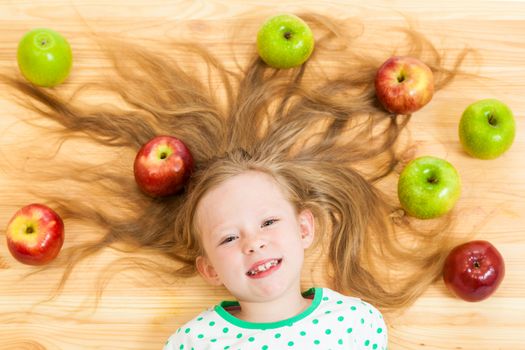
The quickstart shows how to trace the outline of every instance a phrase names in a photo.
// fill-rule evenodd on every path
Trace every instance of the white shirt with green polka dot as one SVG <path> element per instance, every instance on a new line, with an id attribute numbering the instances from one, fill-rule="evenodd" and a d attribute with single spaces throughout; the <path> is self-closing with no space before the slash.
<path id="1" fill-rule="evenodd" d="M 306 297 L 313 298 L 311 305 L 298 315 L 282 321 L 267 323 L 256 323 L 240 320 L 228 312 L 228 308 L 240 306 L 236 301 L 224 301 L 214 307 L 204 311 L 196 317 L 178 329 L 168 340 L 163 350 L 237 350 L 251 349 L 257 350 L 308 349 L 333 350 L 352 349 L 383 350 L 387 349 L 387 329 L 381 313 L 374 307 L 358 298 L 345 296 L 327 288 L 312 288 L 302 294 Z"/>

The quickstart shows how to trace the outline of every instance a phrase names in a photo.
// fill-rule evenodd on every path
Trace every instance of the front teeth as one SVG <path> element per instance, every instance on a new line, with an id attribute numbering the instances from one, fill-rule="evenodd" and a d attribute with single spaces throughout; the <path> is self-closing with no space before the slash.
<path id="1" fill-rule="evenodd" d="M 280 262 L 277 260 L 272 260 L 260 265 L 254 269 L 251 270 L 247 273 L 250 275 L 254 275 L 260 272 L 265 271 L 271 267 L 274 266 L 275 266 Z"/>

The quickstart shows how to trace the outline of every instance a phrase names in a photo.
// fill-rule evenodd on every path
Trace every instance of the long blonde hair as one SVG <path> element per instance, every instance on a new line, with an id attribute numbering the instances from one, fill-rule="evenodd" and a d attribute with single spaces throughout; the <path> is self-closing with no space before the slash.
<path id="1" fill-rule="evenodd" d="M 94 171 L 87 165 L 56 165 L 42 178 L 55 181 L 71 181 L 82 190 L 56 195 L 49 193 L 41 194 L 63 217 L 97 225 L 104 232 L 98 240 L 67 248 L 51 266 L 64 266 L 64 274 L 57 291 L 61 289 L 76 263 L 110 246 L 126 251 L 152 253 L 149 260 L 136 261 L 144 267 L 178 277 L 195 275 L 195 258 L 203 252 L 194 227 L 195 209 L 200 199 L 209 189 L 230 177 L 247 170 L 257 170 L 274 176 L 297 209 L 310 208 L 316 216 L 318 243 L 326 247 L 333 289 L 363 298 L 386 311 L 404 308 L 414 302 L 440 274 L 442 262 L 452 243 L 444 229 L 449 222 L 448 218 L 431 229 L 421 230 L 414 227 L 411 220 L 403 215 L 392 192 L 380 189 L 383 180 L 394 177 L 403 154 L 410 147 L 400 139 L 412 116 L 389 114 L 376 102 L 373 81 L 380 60 L 351 46 L 344 23 L 320 15 L 300 14 L 317 34 L 316 51 L 340 43 L 332 57 L 344 67 L 331 76 L 311 68 L 317 61 L 316 54 L 300 68 L 279 71 L 266 66 L 254 51 L 247 67 L 236 70 L 228 69 L 206 49 L 194 43 L 178 42 L 173 45 L 175 51 L 192 55 L 205 63 L 208 73 L 216 78 L 223 94 L 216 93 L 218 88 L 181 63 L 160 54 L 116 40 L 99 40 L 113 62 L 117 76 L 97 85 L 122 99 L 124 106 L 88 105 L 79 96 L 83 87 L 67 98 L 59 90 L 38 88 L 17 77 L 1 76 L 18 94 L 18 102 L 61 126 L 57 129 L 63 139 L 80 136 L 105 146 L 136 152 L 146 141 L 159 134 L 168 134 L 181 138 L 190 149 L 195 160 L 195 171 L 183 192 L 167 198 L 149 198 L 138 190 L 133 179 L 130 162 L 106 164 Z M 434 73 L 436 90 L 443 88 L 457 73 L 466 51 L 458 56 L 452 68 L 444 68 L 440 55 L 430 42 L 413 30 L 407 29 L 405 33 L 410 49 L 405 54 L 419 57 L 425 52 L 425 61 Z M 108 199 L 105 206 L 90 201 L 94 196 Z"/>

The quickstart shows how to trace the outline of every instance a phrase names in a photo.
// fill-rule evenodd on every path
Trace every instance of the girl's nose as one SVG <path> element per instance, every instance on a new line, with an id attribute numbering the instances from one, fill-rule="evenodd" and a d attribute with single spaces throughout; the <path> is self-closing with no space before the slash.
<path id="1" fill-rule="evenodd" d="M 253 239 L 246 242 L 244 248 L 244 252 L 247 254 L 253 253 L 258 250 L 263 249 L 266 245 L 266 243 L 259 239 Z"/>

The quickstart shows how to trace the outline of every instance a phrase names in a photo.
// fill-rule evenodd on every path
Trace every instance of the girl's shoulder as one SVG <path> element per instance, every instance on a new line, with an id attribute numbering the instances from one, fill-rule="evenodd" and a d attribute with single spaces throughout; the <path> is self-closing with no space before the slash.
<path id="1" fill-rule="evenodd" d="M 205 310 L 200 313 L 192 319 L 187 322 L 181 326 L 169 337 L 164 346 L 164 350 L 168 350 L 175 349 L 175 344 L 177 344 L 177 350 L 180 348 L 178 344 L 185 344 L 189 345 L 194 342 L 193 337 L 199 337 L 203 329 L 215 323 L 216 317 L 213 317 L 215 313 L 213 307 Z"/>
<path id="2" fill-rule="evenodd" d="M 338 330 L 351 337 L 356 344 L 370 345 L 371 348 L 382 349 L 386 348 L 388 340 L 387 330 L 387 326 L 381 312 L 373 305 L 359 298 L 344 295 L 328 288 L 322 288 L 322 295 L 321 302 L 316 313 L 313 316 L 316 322 L 314 322 L 318 327 L 330 329 L 333 335 Z"/>
<path id="3" fill-rule="evenodd" d="M 202 328 L 202 325 L 212 323 L 217 321 L 216 312 L 214 311 L 214 307 L 211 307 L 205 310 L 204 310 L 193 318 L 181 326 L 175 333 L 176 334 L 182 332 L 186 334 L 190 333 L 192 329 L 197 329 Z"/>
<path id="4" fill-rule="evenodd" d="M 363 300 L 357 297 L 354 297 L 342 294 L 336 291 L 326 287 L 322 287 L 324 288 L 319 288 L 322 292 L 322 301 L 330 303 L 334 302 L 338 304 L 343 304 L 341 303 L 350 304 L 356 304 L 365 303 Z"/>
<path id="5" fill-rule="evenodd" d="M 345 312 L 368 315 L 381 319 L 383 318 L 381 313 L 376 307 L 369 303 L 359 298 L 345 295 L 333 290 L 329 288 L 322 288 L 322 308 L 326 313 L 326 309 L 345 310 Z"/>

